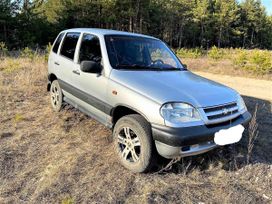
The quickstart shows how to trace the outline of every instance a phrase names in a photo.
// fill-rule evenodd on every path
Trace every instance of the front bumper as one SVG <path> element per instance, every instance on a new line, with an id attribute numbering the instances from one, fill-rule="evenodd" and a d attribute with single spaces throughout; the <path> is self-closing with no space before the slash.
<path id="1" fill-rule="evenodd" d="M 184 127 L 176 128 L 158 125 L 152 124 L 152 131 L 153 137 L 155 141 L 156 147 L 160 155 L 167 158 L 173 158 L 179 156 L 189 156 L 203 153 L 208 151 L 218 146 L 213 142 L 215 133 L 222 129 L 226 129 L 240 124 L 245 125 L 249 122 L 251 118 L 251 114 L 248 112 L 246 112 L 234 119 L 223 123 L 211 125 L 205 125 L 188 127 Z"/>

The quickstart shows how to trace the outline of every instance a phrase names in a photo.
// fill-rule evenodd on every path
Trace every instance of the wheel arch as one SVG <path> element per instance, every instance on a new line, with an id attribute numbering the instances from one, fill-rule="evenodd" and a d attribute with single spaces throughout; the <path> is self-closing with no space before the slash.
<path id="1" fill-rule="evenodd" d="M 142 116 L 148 123 L 150 123 L 149 119 L 140 111 L 135 109 L 136 108 L 131 107 L 127 105 L 121 104 L 116 105 L 114 108 L 113 107 L 110 114 L 112 118 L 112 122 L 113 128 L 114 126 L 119 119 L 124 116 L 132 114 L 138 114 Z"/>
<path id="2" fill-rule="evenodd" d="M 52 74 L 48 74 L 48 80 L 47 87 L 47 91 L 50 91 L 51 83 L 55 80 L 57 80 L 57 78 L 55 74 L 51 73 Z"/>

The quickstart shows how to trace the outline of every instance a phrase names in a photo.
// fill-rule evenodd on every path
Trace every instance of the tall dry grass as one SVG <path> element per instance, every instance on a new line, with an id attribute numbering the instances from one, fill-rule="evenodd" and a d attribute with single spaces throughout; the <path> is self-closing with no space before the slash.
<path id="1" fill-rule="evenodd" d="M 6 57 L 1 60 L 0 67 L 0 71 L 2 84 L 1 88 L 8 88 L 11 83 L 13 88 L 17 88 L 21 90 L 24 90 L 26 94 L 35 92 L 39 89 L 41 84 L 46 84 L 47 76 L 47 63 L 44 58 L 44 56 L 37 55 L 32 59 L 27 57 L 23 58 L 22 57 L 18 58 Z"/>
<path id="2" fill-rule="evenodd" d="M 257 104 L 251 120 L 249 124 L 248 131 L 248 139 L 247 150 L 247 154 L 246 161 L 248 165 L 250 163 L 250 159 L 252 155 L 253 150 L 256 140 L 257 139 L 259 135 L 257 119 L 258 105 L 259 104 Z"/>

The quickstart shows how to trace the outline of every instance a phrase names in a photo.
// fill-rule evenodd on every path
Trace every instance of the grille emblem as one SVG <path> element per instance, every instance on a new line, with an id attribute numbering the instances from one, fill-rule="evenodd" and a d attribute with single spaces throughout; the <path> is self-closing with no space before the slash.
<path id="1" fill-rule="evenodd" d="M 229 112 L 230 111 L 226 108 L 225 107 L 222 111 L 223 115 L 227 115 Z"/>

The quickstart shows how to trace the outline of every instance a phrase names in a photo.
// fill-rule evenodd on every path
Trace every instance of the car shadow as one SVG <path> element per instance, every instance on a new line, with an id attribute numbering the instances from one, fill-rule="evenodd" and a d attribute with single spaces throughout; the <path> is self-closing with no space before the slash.
<path id="1" fill-rule="evenodd" d="M 257 128 L 257 132 L 254 134 L 257 135 L 252 152 L 248 161 L 248 147 L 250 134 L 249 125 L 247 125 L 243 137 L 239 143 L 225 146 L 219 147 L 211 151 L 204 154 L 195 156 L 182 158 L 174 163 L 171 168 L 165 168 L 169 161 L 162 161 L 159 165 L 162 170 L 164 167 L 166 171 L 159 171 L 164 172 L 181 173 L 185 174 L 189 173 L 195 169 L 199 169 L 200 171 L 204 171 L 208 169 L 211 165 L 214 167 L 221 168 L 228 171 L 236 171 L 250 164 L 261 163 L 268 164 L 272 164 L 272 153 L 271 149 L 272 143 L 272 105 L 270 101 L 252 97 L 248 96 L 242 96 L 247 106 L 249 112 L 253 115 L 257 108 L 256 116 Z"/>

